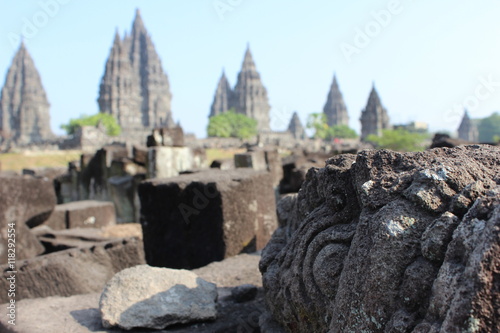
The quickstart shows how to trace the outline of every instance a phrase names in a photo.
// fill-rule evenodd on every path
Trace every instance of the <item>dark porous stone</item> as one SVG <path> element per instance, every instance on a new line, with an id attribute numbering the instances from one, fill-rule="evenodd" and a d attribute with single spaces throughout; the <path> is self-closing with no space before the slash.
<path id="1" fill-rule="evenodd" d="M 30 231 L 29 229 L 43 223 L 51 214 L 56 204 L 56 196 L 52 181 L 47 178 L 41 178 L 29 176 L 10 176 L 2 175 L 0 178 L 0 263 L 7 263 L 9 249 L 13 249 L 7 245 L 15 240 L 16 245 L 15 252 L 16 260 L 31 258 L 43 253 L 44 249 L 42 245 Z"/>
<path id="2" fill-rule="evenodd" d="M 135 238 L 130 238 L 98 243 L 86 248 L 77 248 L 56 252 L 30 259 L 18 261 L 16 265 L 17 273 L 15 273 L 16 283 L 16 300 L 53 296 L 68 296 L 87 293 L 100 292 L 109 279 L 116 273 L 126 268 L 146 263 L 145 262 L 142 242 Z M 8 282 L 6 278 L 12 275 L 8 265 L 1 265 L 0 270 L 1 277 L 0 282 L 0 288 L 8 291 Z M 7 293 L 0 293 L 0 302 L 8 302 Z"/>
<path id="3" fill-rule="evenodd" d="M 146 259 L 149 265 L 163 267 L 192 269 L 242 253 L 254 252 L 263 248 L 270 238 L 277 226 L 274 194 L 271 175 L 267 172 L 248 169 L 226 170 L 211 169 L 202 172 L 165 179 L 145 180 L 139 187 L 139 195 L 141 203 L 141 222 L 143 230 Z"/>
<path id="4" fill-rule="evenodd" d="M 323 169 L 310 169 L 298 195 L 285 197 L 284 202 L 278 204 L 280 227 L 262 253 L 260 265 L 267 302 L 274 321 L 264 314 L 261 318 L 262 331 L 267 332 L 272 325 L 279 324 L 287 332 L 500 332 L 499 274 L 500 266 L 500 147 L 473 145 L 453 148 L 438 148 L 416 153 L 400 153 L 384 150 L 367 150 L 354 155 L 342 155 L 329 159 Z"/>
<path id="5" fill-rule="evenodd" d="M 249 284 L 245 284 L 236 287 L 231 290 L 231 295 L 235 302 L 241 303 L 253 300 L 254 299 L 256 295 L 258 290 L 256 286 Z"/>

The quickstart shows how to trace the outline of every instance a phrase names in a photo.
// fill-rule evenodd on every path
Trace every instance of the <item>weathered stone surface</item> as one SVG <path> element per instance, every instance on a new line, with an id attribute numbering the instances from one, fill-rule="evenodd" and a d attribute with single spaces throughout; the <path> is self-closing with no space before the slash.
<path id="1" fill-rule="evenodd" d="M 106 285 L 100 299 L 99 306 L 102 318 L 103 326 L 108 328 L 119 327 L 128 330 L 135 328 L 147 328 L 160 329 L 177 324 L 182 324 L 200 321 L 213 320 L 217 317 L 216 307 L 217 293 L 216 285 L 200 278 L 194 273 L 184 270 L 178 270 L 141 265 L 126 269 L 116 274 Z"/>
<path id="2" fill-rule="evenodd" d="M 228 170 L 235 169 L 235 167 L 234 158 L 232 159 L 221 159 L 215 160 L 211 163 L 210 168 L 216 168 L 222 170 Z"/>
<path id="3" fill-rule="evenodd" d="M 146 146 L 142 146 L 134 145 L 132 151 L 133 158 L 134 162 L 142 166 L 146 166 L 147 160 L 148 149 Z"/>
<path id="4" fill-rule="evenodd" d="M 103 328 L 100 312 L 98 307 L 100 294 L 93 294 L 77 295 L 69 297 L 53 297 L 34 299 L 26 299 L 17 302 L 17 317 L 16 326 L 8 325 L 7 316 L 0 316 L 0 331 L 7 333 L 59 332 L 63 333 L 105 333 L 122 332 L 122 330 Z M 159 333 L 215 333 L 234 332 L 257 333 L 262 332 L 259 328 L 259 316 L 264 312 L 264 302 L 263 291 L 259 292 L 255 300 L 243 303 L 234 303 L 227 290 L 220 288 L 217 309 L 218 315 L 216 321 L 203 322 L 191 324 L 178 325 L 162 330 L 153 330 Z M 151 333 L 152 329 L 134 329 L 129 332 L 138 333 Z M 7 305 L 2 303 L 0 313 L 4 313 Z"/>
<path id="5" fill-rule="evenodd" d="M 39 254 L 43 253 L 44 249 L 34 235 L 32 235 L 28 227 L 34 227 L 44 222 L 50 215 L 56 204 L 56 198 L 54 189 L 51 181 L 46 178 L 36 178 L 29 176 L 8 176 L 0 175 L 0 263 L 7 263 L 8 243 L 13 243 L 14 239 L 16 244 L 15 252 L 16 256 L 16 260 L 31 258 Z"/>
<path id="6" fill-rule="evenodd" d="M 182 127 L 178 126 L 171 128 L 159 128 L 153 129 L 152 135 L 148 136 L 147 141 L 147 147 L 165 146 L 170 147 L 181 147 L 185 146 L 184 141 L 184 133 Z"/>
<path id="7" fill-rule="evenodd" d="M 264 311 L 265 306 L 262 288 L 259 288 L 256 298 L 251 301 L 243 303 L 236 303 L 231 296 L 232 287 L 244 283 L 261 284 L 261 276 L 258 270 L 258 262 L 261 256 L 244 254 L 223 260 L 193 271 L 202 278 L 218 285 L 217 316 L 216 321 L 188 324 L 157 331 L 161 333 L 170 333 L 199 332 L 203 333 L 226 332 L 259 333 L 259 317 Z M 52 297 L 33 299 L 26 299 L 16 302 L 17 310 L 17 316 L 16 327 L 7 323 L 8 317 L 3 314 L 7 312 L 6 304 L 0 305 L 0 331 L 11 333 L 53 332 L 76 333 L 108 333 L 117 332 L 117 329 L 107 329 L 103 327 L 99 308 L 99 300 L 101 292 L 67 297 Z M 152 330 L 142 329 L 134 329 L 130 332 L 139 333 L 150 333 Z"/>
<path id="8" fill-rule="evenodd" d="M 105 235 L 102 228 L 78 228 L 59 230 L 54 230 L 44 224 L 31 230 L 42 244 L 45 248 L 44 254 L 60 251 L 72 248 L 88 248 L 102 242 L 109 241 L 113 241 L 124 237 L 109 236 Z"/>
<path id="9" fill-rule="evenodd" d="M 175 127 L 172 117 L 171 108 L 171 96 L 168 78 L 164 71 L 159 57 L 150 36 L 145 27 L 138 9 L 129 35 L 121 39 L 117 31 L 106 65 L 105 72 L 101 81 L 98 102 L 100 111 L 115 116 L 125 134 L 143 129 L 151 129 L 155 127 Z"/>
<path id="10" fill-rule="evenodd" d="M 250 284 L 243 284 L 232 289 L 231 292 L 231 296 L 234 300 L 235 302 L 240 303 L 247 302 L 252 300 L 256 297 L 258 290 L 259 289 L 255 286 Z"/>
<path id="11" fill-rule="evenodd" d="M 448 134 L 444 134 L 436 133 L 433 138 L 430 148 L 452 148 L 457 146 L 469 144 L 469 142 L 464 140 L 451 138 Z"/>
<path id="12" fill-rule="evenodd" d="M 143 229 L 146 257 L 149 265 L 174 268 L 196 268 L 218 260 L 244 252 L 253 252 L 264 247 L 276 227 L 275 202 L 271 176 L 268 172 L 243 169 L 223 171 L 215 169 L 166 179 L 147 180 L 139 186 L 139 195 L 141 202 L 141 222 Z"/>
<path id="13" fill-rule="evenodd" d="M 343 155 L 329 159 L 323 169 L 311 169 L 297 197 L 287 197 L 289 208 L 280 214 L 281 227 L 264 250 L 260 264 L 267 301 L 275 320 L 289 332 L 463 332 L 497 332 L 500 328 L 497 274 L 500 263 L 500 148 L 488 146 L 464 146 L 451 149 L 435 149 L 420 153 L 399 153 L 387 151 L 364 151 L 356 155 Z"/>
<path id="14" fill-rule="evenodd" d="M 96 292 L 100 292 L 107 281 L 117 272 L 129 267 L 144 263 L 144 254 L 142 241 L 132 238 L 100 243 L 88 248 L 72 249 L 49 254 L 26 260 L 17 261 L 16 266 L 17 270 L 16 277 L 16 299 L 45 297 L 57 295 L 64 296 Z M 2 265 L 0 269 L 3 277 L 0 281 L 0 288 L 8 291 L 6 278 L 11 275 L 7 265 Z M 0 302 L 8 302 L 7 293 L 0 293 Z"/>
<path id="15" fill-rule="evenodd" d="M 51 215 L 44 224 L 53 229 L 58 230 L 74 228 L 83 228 L 87 227 L 92 228 L 98 228 L 111 225 L 116 224 L 116 219 L 115 208 L 112 202 L 108 202 L 91 200 L 83 200 L 57 205 Z"/>
<path id="16" fill-rule="evenodd" d="M 0 139 L 11 141 L 16 144 L 38 144 L 55 137 L 50 128 L 50 115 L 49 110 L 50 106 L 38 72 L 30 55 L 22 42 L 14 58 L 7 74 L 5 83 L 1 92 L 0 103 Z"/>
<path id="17" fill-rule="evenodd" d="M 349 118 L 347 110 L 342 94 L 340 91 L 335 74 L 327 97 L 327 100 L 324 106 L 323 111 L 327 118 L 327 122 L 329 126 L 344 125 L 349 126 Z"/>
<path id="18" fill-rule="evenodd" d="M 148 178 L 165 178 L 174 177 L 180 174 L 180 172 L 191 170 L 195 168 L 195 163 L 192 149 L 188 147 L 165 147 L 151 147 L 148 152 L 147 175 Z"/>
<path id="19" fill-rule="evenodd" d="M 140 215 L 140 205 L 137 193 L 137 189 L 141 181 L 142 181 L 146 178 L 146 174 L 139 174 L 135 175 L 115 176 L 109 178 L 108 181 L 109 194 L 116 210 L 117 222 L 121 223 L 134 222 L 139 221 Z"/>
<path id="20" fill-rule="evenodd" d="M 255 170 L 267 170 L 267 166 L 265 156 L 265 151 L 254 151 L 250 152 L 243 153 L 237 154 L 234 155 L 235 168 L 251 168 Z"/>
<path id="21" fill-rule="evenodd" d="M 251 284 L 262 288 L 262 278 L 258 267 L 261 256 L 255 253 L 247 254 L 246 253 L 227 258 L 221 261 L 213 262 L 203 267 L 192 270 L 192 271 L 205 280 L 215 283 L 219 287 L 235 287 L 244 284 Z"/>
<path id="22" fill-rule="evenodd" d="M 361 125 L 361 140 L 364 140 L 368 135 L 373 134 L 377 136 L 382 136 L 382 130 L 391 128 L 390 123 L 389 117 L 386 109 L 382 106 L 380 98 L 373 85 L 366 107 L 362 110 L 361 119 L 360 117 Z"/>

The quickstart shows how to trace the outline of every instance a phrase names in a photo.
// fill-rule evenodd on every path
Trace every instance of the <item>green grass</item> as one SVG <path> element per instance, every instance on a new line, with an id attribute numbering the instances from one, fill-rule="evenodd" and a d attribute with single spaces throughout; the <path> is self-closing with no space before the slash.
<path id="1" fill-rule="evenodd" d="M 19 171 L 25 168 L 54 167 L 66 167 L 70 161 L 78 160 L 80 159 L 81 151 L 69 150 L 71 151 L 50 151 L 34 152 L 8 153 L 0 154 L 0 170 L 5 171 L 10 170 Z"/>

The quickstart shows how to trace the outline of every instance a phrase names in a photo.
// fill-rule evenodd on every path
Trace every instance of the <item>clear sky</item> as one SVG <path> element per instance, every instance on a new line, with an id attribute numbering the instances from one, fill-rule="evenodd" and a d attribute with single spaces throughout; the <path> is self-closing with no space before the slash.
<path id="1" fill-rule="evenodd" d="M 248 42 L 268 94 L 271 106 L 271 127 L 276 130 L 285 130 L 293 111 L 297 110 L 304 123 L 309 113 L 322 111 L 332 79 L 335 72 L 348 109 L 351 127 L 360 132 L 359 117 L 374 82 L 393 124 L 415 121 L 428 122 L 432 130 L 457 130 L 465 104 L 472 118 L 485 117 L 500 108 L 500 2 L 496 0 L 459 1 L 455 0 L 359 0 L 355 1 L 319 0 L 305 1 L 283 0 L 49 0 L 0 0 L 0 67 L 2 84 L 19 42 L 18 35 L 25 34 L 25 43 L 39 71 L 51 105 L 51 126 L 56 133 L 62 133 L 58 126 L 72 118 L 98 112 L 97 101 L 99 84 L 116 29 L 123 35 L 124 31 L 130 31 L 136 8 L 140 8 L 142 17 L 160 56 L 171 85 L 173 118 L 182 124 L 184 130 L 205 138 L 209 111 L 222 68 L 233 86 Z"/>

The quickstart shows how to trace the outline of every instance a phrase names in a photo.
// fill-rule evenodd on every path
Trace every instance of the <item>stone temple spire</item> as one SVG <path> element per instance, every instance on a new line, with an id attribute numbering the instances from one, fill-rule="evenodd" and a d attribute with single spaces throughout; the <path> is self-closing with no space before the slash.
<path id="1" fill-rule="evenodd" d="M 341 92 L 340 91 L 335 74 L 327 98 L 327 100 L 324 106 L 323 111 L 327 117 L 327 122 L 329 126 L 342 125 L 348 126 L 349 122 L 349 118 L 346 106 Z"/>
<path id="2" fill-rule="evenodd" d="M 267 91 L 261 81 L 259 73 L 258 74 L 249 46 L 247 48 L 241 70 L 238 75 L 237 83 L 234 89 L 234 95 L 230 105 L 235 108 L 236 112 L 244 114 L 249 117 L 257 120 L 259 131 L 266 131 L 270 130 L 270 121 L 269 114 L 270 106 L 268 100 Z"/>
<path id="3" fill-rule="evenodd" d="M 386 109 L 382 106 L 380 98 L 376 90 L 374 85 L 373 85 L 367 104 L 361 115 L 361 140 L 364 140 L 368 135 L 373 134 L 378 136 L 382 136 L 382 130 L 391 128 L 388 114 Z"/>
<path id="4" fill-rule="evenodd" d="M 460 125 L 458 129 L 458 135 L 459 139 L 472 142 L 478 142 L 478 131 L 477 127 L 474 123 L 469 116 L 469 115 L 466 109 Z"/>
<path id="5" fill-rule="evenodd" d="M 114 115 L 117 119 L 125 134 L 130 131 L 149 129 L 156 127 L 175 127 L 171 112 L 171 96 L 168 78 L 164 71 L 159 57 L 149 34 L 146 29 L 139 10 L 137 10 L 131 33 L 121 40 L 117 33 L 112 47 L 100 85 L 100 94 L 98 100 L 100 111 Z"/>
<path id="6" fill-rule="evenodd" d="M 231 108 L 229 104 L 232 99 L 232 95 L 233 93 L 229 83 L 226 77 L 224 70 L 223 70 L 222 74 L 219 80 L 213 102 L 211 108 L 210 117 L 215 116 L 227 111 Z"/>
<path id="7" fill-rule="evenodd" d="M 302 140 L 306 138 L 306 134 L 303 126 L 298 116 L 297 112 L 294 112 L 289 125 L 288 127 L 288 131 L 292 134 L 295 139 L 299 139 Z"/>
<path id="8" fill-rule="evenodd" d="M 0 103 L 0 123 L 1 137 L 16 144 L 33 144 L 40 143 L 55 138 L 50 128 L 50 106 L 38 72 L 30 55 L 23 42 L 15 55 L 6 77 L 5 83 L 1 92 Z"/>

